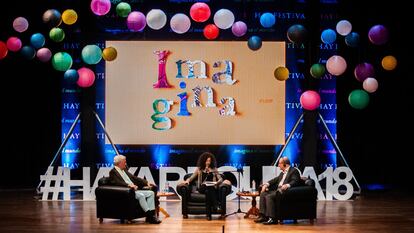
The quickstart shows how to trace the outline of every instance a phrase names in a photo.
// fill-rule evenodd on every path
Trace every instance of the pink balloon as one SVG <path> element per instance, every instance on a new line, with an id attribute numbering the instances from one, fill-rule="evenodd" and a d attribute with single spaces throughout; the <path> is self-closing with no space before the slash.
<path id="1" fill-rule="evenodd" d="M 205 3 L 201 2 L 197 2 L 192 5 L 190 9 L 190 15 L 193 20 L 197 22 L 204 22 L 208 20 L 211 14 L 211 12 L 209 6 Z"/>
<path id="2" fill-rule="evenodd" d="M 36 54 L 37 58 L 42 62 L 48 62 L 50 59 L 52 55 L 51 51 L 47 48 L 42 48 L 38 50 Z"/>
<path id="3" fill-rule="evenodd" d="M 320 96 L 317 91 L 308 90 L 310 91 L 306 91 L 303 93 L 302 94 L 300 98 L 300 102 L 303 108 L 307 110 L 314 110 L 318 108 L 320 104 L 321 101 Z"/>
<path id="4" fill-rule="evenodd" d="M 329 73 L 336 76 L 340 75 L 344 73 L 347 67 L 347 65 L 346 60 L 342 57 L 337 55 L 333 55 L 335 56 L 332 56 L 327 60 L 326 67 Z"/>
<path id="5" fill-rule="evenodd" d="M 79 77 L 77 81 L 78 86 L 85 88 L 88 87 L 92 86 L 95 80 L 95 76 L 94 72 L 90 69 L 85 67 L 83 67 L 79 69 L 78 70 Z"/>
<path id="6" fill-rule="evenodd" d="M 144 29 L 146 25 L 146 18 L 144 14 L 138 11 L 134 11 L 130 13 L 127 18 L 127 26 L 130 30 L 135 32 L 140 31 Z"/>
<path id="7" fill-rule="evenodd" d="M 368 92 L 371 93 L 375 92 L 378 88 L 378 83 L 376 79 L 371 77 L 366 78 L 363 82 L 363 89 Z"/>
<path id="8" fill-rule="evenodd" d="M 20 50 L 22 46 L 22 43 L 20 39 L 16 37 L 11 37 L 7 40 L 6 45 L 7 43 L 7 48 L 11 51 L 16 52 Z"/>
<path id="9" fill-rule="evenodd" d="M 13 22 L 13 27 L 16 31 L 21 33 L 22 32 L 26 31 L 28 29 L 29 25 L 29 24 L 26 18 L 22 17 L 17 17 Z"/>
<path id="10" fill-rule="evenodd" d="M 92 12 L 96 15 L 101 16 L 106 14 L 110 11 L 111 5 L 111 4 L 110 0 L 92 0 L 90 5 Z"/>
<path id="11" fill-rule="evenodd" d="M 240 37 L 246 34 L 247 30 L 247 26 L 244 22 L 240 21 L 235 22 L 232 26 L 232 32 L 235 36 Z"/>

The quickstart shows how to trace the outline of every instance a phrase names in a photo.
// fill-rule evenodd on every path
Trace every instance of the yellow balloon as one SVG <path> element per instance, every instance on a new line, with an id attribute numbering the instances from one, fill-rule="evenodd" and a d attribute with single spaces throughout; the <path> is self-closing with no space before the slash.
<path id="1" fill-rule="evenodd" d="M 279 67 L 275 69 L 274 74 L 275 78 L 280 81 L 284 81 L 288 79 L 289 77 L 289 70 L 285 67 Z"/>
<path id="2" fill-rule="evenodd" d="M 62 19 L 65 24 L 70 25 L 74 24 L 77 20 L 78 16 L 76 12 L 72 9 L 67 9 L 69 10 L 65 10 L 62 15 Z"/>
<path id="3" fill-rule="evenodd" d="M 108 47 L 104 49 L 102 53 L 102 56 L 105 61 L 112 61 L 116 59 L 117 55 L 117 50 L 114 48 L 112 47 Z"/>
<path id="4" fill-rule="evenodd" d="M 394 56 L 388 55 L 390 56 L 386 56 L 383 58 L 381 63 L 383 68 L 386 70 L 390 71 L 395 69 L 397 65 L 397 60 Z"/>

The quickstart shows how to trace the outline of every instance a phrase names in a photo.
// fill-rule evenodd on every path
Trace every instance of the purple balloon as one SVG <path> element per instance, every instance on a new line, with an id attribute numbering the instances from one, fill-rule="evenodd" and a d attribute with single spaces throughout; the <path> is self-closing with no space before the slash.
<path id="1" fill-rule="evenodd" d="M 130 30 L 135 32 L 140 31 L 141 31 L 145 28 L 146 24 L 146 18 L 144 14 L 138 11 L 134 11 L 130 13 L 127 18 L 127 26 Z"/>
<path id="2" fill-rule="evenodd" d="M 356 66 L 354 70 L 354 75 L 358 81 L 363 82 L 366 78 L 370 77 L 374 77 L 374 69 L 372 65 L 368 63 L 361 63 Z"/>
<path id="3" fill-rule="evenodd" d="M 235 22 L 232 26 L 232 32 L 235 36 L 240 37 L 246 34 L 247 30 L 247 26 L 244 22 L 240 21 Z"/>
<path id="4" fill-rule="evenodd" d="M 388 40 L 389 35 L 388 30 L 387 28 L 382 25 L 376 25 L 370 28 L 368 35 L 370 42 L 376 45 L 380 45 L 385 44 Z"/>

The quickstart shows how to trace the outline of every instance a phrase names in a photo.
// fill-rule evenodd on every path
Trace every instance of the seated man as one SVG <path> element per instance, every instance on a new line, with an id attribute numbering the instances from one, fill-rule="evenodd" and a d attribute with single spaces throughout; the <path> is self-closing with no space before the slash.
<path id="1" fill-rule="evenodd" d="M 131 189 L 135 190 L 135 196 L 139 203 L 141 207 L 146 213 L 146 222 L 153 224 L 158 224 L 162 222 L 156 217 L 155 212 L 155 195 L 153 191 L 149 190 L 140 190 L 145 186 L 153 186 L 145 180 L 134 175 L 127 171 L 126 166 L 126 157 L 122 155 L 116 155 L 114 158 L 114 168 L 110 171 L 109 176 L 110 182 L 114 185 L 130 187 Z"/>
<path id="2" fill-rule="evenodd" d="M 262 223 L 266 225 L 273 224 L 277 224 L 278 220 L 276 214 L 278 207 L 277 205 L 280 201 L 280 195 L 286 190 L 298 184 L 300 180 L 300 175 L 298 170 L 290 166 L 290 162 L 287 157 L 283 157 L 278 161 L 278 166 L 282 171 L 279 176 L 272 179 L 266 183 L 264 183 L 261 189 L 260 200 L 260 214 L 259 218 L 254 221 L 257 223 Z"/>

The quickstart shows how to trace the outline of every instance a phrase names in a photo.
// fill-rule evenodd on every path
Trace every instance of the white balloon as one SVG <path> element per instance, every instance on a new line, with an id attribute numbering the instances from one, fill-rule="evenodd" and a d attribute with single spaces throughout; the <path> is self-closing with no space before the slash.
<path id="1" fill-rule="evenodd" d="M 230 28 L 233 24 L 235 19 L 234 15 L 230 10 L 226 9 L 221 9 L 217 11 L 214 16 L 214 22 L 217 27 L 221 29 L 226 29 Z"/>
<path id="2" fill-rule="evenodd" d="M 28 28 L 29 24 L 26 18 L 22 17 L 17 17 L 13 22 L 13 27 L 16 31 L 21 33 L 22 32 L 26 31 Z"/>
<path id="3" fill-rule="evenodd" d="M 371 77 L 366 78 L 363 82 L 363 89 L 368 92 L 371 93 L 375 92 L 378 88 L 378 83 L 376 79 Z"/>
<path id="4" fill-rule="evenodd" d="M 337 76 L 343 74 L 345 71 L 347 67 L 347 65 L 346 61 L 343 57 L 336 55 L 332 56 L 327 60 L 326 66 L 327 70 L 327 71 L 333 75 Z"/>
<path id="5" fill-rule="evenodd" d="M 158 9 L 153 9 L 149 11 L 146 16 L 147 25 L 151 28 L 155 30 L 158 30 L 164 27 L 167 21 L 167 17 L 165 13 L 162 10 Z"/>
<path id="6" fill-rule="evenodd" d="M 191 25 L 191 22 L 188 16 L 184 14 L 180 13 L 176 13 L 171 19 L 170 22 L 170 26 L 173 31 L 179 34 L 182 34 L 188 31 Z"/>
<path id="7" fill-rule="evenodd" d="M 340 35 L 345 36 L 349 34 L 352 30 L 352 25 L 349 21 L 345 20 L 342 20 L 338 22 L 336 26 L 336 30 Z"/>

